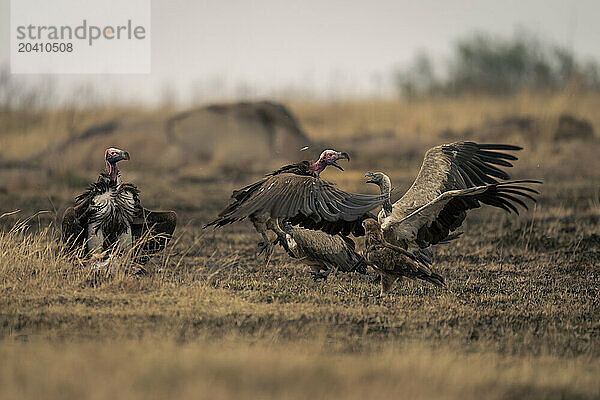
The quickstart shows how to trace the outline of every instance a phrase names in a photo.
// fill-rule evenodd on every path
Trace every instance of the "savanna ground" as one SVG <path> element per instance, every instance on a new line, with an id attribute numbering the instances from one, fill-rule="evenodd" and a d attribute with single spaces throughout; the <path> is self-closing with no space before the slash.
<path id="1" fill-rule="evenodd" d="M 552 141 L 542 130 L 540 136 L 528 140 L 508 135 L 501 141 L 526 145 L 512 174 L 516 178 L 540 178 L 545 180 L 537 206 L 518 217 L 487 209 L 472 212 L 461 229 L 466 233 L 453 244 L 436 248 L 435 270 L 447 278 L 447 290 L 418 282 L 402 282 L 390 296 L 380 297 L 371 275 L 332 274 L 326 282 L 313 282 L 306 268 L 277 249 L 268 264 L 254 257 L 258 238 L 247 221 L 217 231 L 200 229 L 226 202 L 232 190 L 260 176 L 220 177 L 211 181 L 179 180 L 175 170 L 156 177 L 122 166 L 123 173 L 142 188 L 142 201 L 147 207 L 176 209 L 180 223 L 169 250 L 151 262 L 147 277 L 119 276 L 92 288 L 89 274 L 60 251 L 55 210 L 63 208 L 84 186 L 63 177 L 49 176 L 41 187 L 22 181 L 33 173 L 21 167 L 4 173 L 10 178 L 0 192 L 1 211 L 22 210 L 0 220 L 0 398 L 238 398 L 242 397 L 287 398 L 598 398 L 600 394 L 600 171 L 598 132 L 595 140 Z M 441 132 L 462 130 L 511 115 L 531 115 L 548 122 L 564 111 L 588 120 L 599 130 L 600 96 L 568 91 L 549 95 L 522 94 L 505 98 L 468 97 L 456 99 L 430 99 L 413 102 L 291 103 L 291 107 L 310 136 L 343 151 L 345 142 L 363 135 L 390 132 L 407 143 L 394 157 L 355 154 L 345 173 L 327 170 L 324 175 L 346 190 L 375 192 L 361 178 L 366 170 L 385 170 L 400 193 L 410 186 L 427 146 L 448 141 Z M 15 160 L 37 136 L 41 147 L 49 138 L 34 130 L 2 137 L 2 158 Z M 81 116 L 86 121 L 118 111 L 104 110 Z M 87 180 L 95 179 L 95 171 L 88 171 Z"/>

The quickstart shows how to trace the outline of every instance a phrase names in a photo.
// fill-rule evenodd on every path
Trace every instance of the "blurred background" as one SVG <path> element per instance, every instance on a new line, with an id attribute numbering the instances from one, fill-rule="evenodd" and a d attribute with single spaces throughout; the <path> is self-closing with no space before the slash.
<path id="1" fill-rule="evenodd" d="M 380 1 L 375 4 L 360 0 L 322 2 L 315 0 L 283 2 L 272 0 L 242 1 L 176 1 L 152 1 L 152 73 L 148 75 L 110 75 L 22 76 L 15 80 L 23 84 L 45 84 L 64 101 L 80 95 L 88 102 L 133 102 L 152 105 L 168 103 L 188 104 L 197 102 L 269 97 L 318 99 L 363 98 L 389 98 L 422 95 L 432 91 L 449 94 L 473 90 L 503 93 L 525 88 L 558 88 L 577 75 L 597 85 L 597 63 L 600 53 L 597 41 L 600 31 L 595 19 L 600 7 L 596 1 L 531 0 L 527 1 L 447 1 L 442 6 L 436 1 Z M 0 63 L 8 66 L 9 0 L 1 0 L 0 7 L 3 22 L 0 31 Z"/>
<path id="2" fill-rule="evenodd" d="M 595 20 L 600 8 L 596 1 L 461 1 L 437 2 L 383 1 L 375 3 L 364 1 L 152 1 L 152 73 L 139 75 L 36 75 L 10 74 L 8 45 L 10 1 L 0 0 L 0 123 L 0 194 L 31 193 L 38 207 L 48 207 L 47 199 L 63 205 L 103 167 L 103 150 L 111 145 L 128 149 L 133 157 L 126 167 L 129 178 L 147 187 L 148 201 L 164 205 L 168 198 L 154 176 L 164 176 L 180 184 L 223 181 L 223 196 L 240 181 L 274 168 L 283 162 L 314 157 L 326 146 L 352 152 L 352 171 L 334 178 L 345 180 L 354 190 L 365 169 L 385 168 L 401 181 L 415 174 L 425 149 L 438 143 L 463 139 L 517 143 L 527 148 L 518 167 L 539 177 L 596 176 L 600 97 L 600 27 Z M 5 207 L 19 205 L 6 200 Z M 46 200 L 39 200 L 40 189 Z"/>

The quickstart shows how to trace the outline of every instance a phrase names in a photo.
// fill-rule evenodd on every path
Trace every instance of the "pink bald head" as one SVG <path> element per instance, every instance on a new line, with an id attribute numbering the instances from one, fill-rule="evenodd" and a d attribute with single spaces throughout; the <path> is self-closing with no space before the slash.
<path id="1" fill-rule="evenodd" d="M 318 176 L 327 166 L 331 165 L 343 171 L 343 168 L 338 164 L 336 160 L 343 159 L 351 160 L 349 154 L 345 152 L 340 152 L 333 150 L 328 149 L 323 151 L 320 156 L 318 160 L 311 166 L 311 170 L 315 172 Z"/>
<path id="2" fill-rule="evenodd" d="M 128 152 L 117 148 L 112 147 L 105 150 L 105 159 L 107 167 L 107 172 L 111 177 L 113 181 L 116 181 L 118 176 L 118 171 L 117 162 L 124 160 L 129 160 L 130 156 Z"/>

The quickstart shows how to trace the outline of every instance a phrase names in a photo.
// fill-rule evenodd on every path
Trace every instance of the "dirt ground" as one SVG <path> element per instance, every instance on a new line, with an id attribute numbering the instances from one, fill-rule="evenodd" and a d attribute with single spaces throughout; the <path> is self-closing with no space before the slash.
<path id="1" fill-rule="evenodd" d="M 255 255 L 258 238 L 248 221 L 217 230 L 202 230 L 203 225 L 227 203 L 231 190 L 258 178 L 261 174 L 225 171 L 209 179 L 192 179 L 175 171 L 151 176 L 123 164 L 123 174 L 141 187 L 144 206 L 176 210 L 180 221 L 170 248 L 150 263 L 148 277 L 119 276 L 92 288 L 88 273 L 59 250 L 56 216 L 95 174 L 85 170 L 72 179 L 44 175 L 34 168 L 3 168 L 2 212 L 22 210 L 0 220 L 0 398 L 183 398 L 387 398 L 599 398 L 600 392 L 600 174 L 597 168 L 598 140 L 540 143 L 523 151 L 512 175 L 516 178 L 537 178 L 545 180 L 537 205 L 519 217 L 488 209 L 472 211 L 461 229 L 465 234 L 453 244 L 435 248 L 434 270 L 447 278 L 446 290 L 420 282 L 404 281 L 389 295 L 381 298 L 373 274 L 333 274 L 324 282 L 313 282 L 306 266 L 289 258 L 280 248 L 267 263 Z M 327 170 L 323 176 L 348 191 L 375 192 L 362 178 L 366 170 L 384 170 L 400 192 L 407 189 L 429 144 L 447 141 L 434 128 L 392 154 L 380 157 L 358 152 L 344 172 Z M 308 133 L 326 129 L 328 108 L 303 106 L 294 108 Z M 330 139 L 338 150 L 352 143 L 349 137 Z M 379 133 L 375 128 L 360 125 L 351 131 L 358 135 L 363 128 Z M 341 119 L 337 114 L 331 121 L 332 130 Z M 405 137 L 395 130 L 395 139 Z"/>

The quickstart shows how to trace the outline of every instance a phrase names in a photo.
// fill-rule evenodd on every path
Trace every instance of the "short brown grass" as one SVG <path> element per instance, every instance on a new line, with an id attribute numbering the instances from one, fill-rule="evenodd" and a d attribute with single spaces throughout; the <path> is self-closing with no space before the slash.
<path id="1" fill-rule="evenodd" d="M 597 229 L 600 222 L 600 174 L 595 167 L 598 142 L 549 144 L 524 154 L 513 176 L 546 179 L 537 207 L 519 218 L 490 210 L 473 211 L 462 228 L 466 234 L 452 245 L 436 248 L 435 270 L 447 278 L 447 291 L 419 282 L 402 282 L 389 297 L 380 297 L 371 276 L 334 274 L 325 282 L 312 282 L 306 268 L 277 250 L 268 264 L 254 257 L 258 238 L 247 221 L 217 231 L 200 229 L 223 206 L 232 190 L 257 176 L 201 182 L 179 181 L 176 172 L 159 176 L 124 169 L 124 177 L 135 175 L 146 207 L 177 209 L 181 221 L 169 250 L 151 262 L 148 277 L 118 276 L 93 285 L 88 271 L 61 250 L 54 209 L 62 209 L 83 188 L 53 175 L 43 189 L 24 183 L 0 192 L 1 213 L 20 208 L 21 212 L 0 218 L 0 398 L 223 398 L 473 398 L 598 398 L 600 394 L 600 236 Z M 438 141 L 437 128 L 461 127 L 516 112 L 540 116 L 568 112 L 591 119 L 598 128 L 597 115 L 591 112 L 598 99 L 584 94 L 569 103 L 563 92 L 546 98 L 523 94 L 525 107 L 513 104 L 520 96 L 506 99 L 435 99 L 413 103 L 292 104 L 304 127 L 316 138 L 329 131 L 331 139 L 388 129 L 403 135 L 418 126 L 429 141 Z M 326 178 L 336 180 L 345 190 L 374 191 L 362 184 L 363 165 L 385 165 L 400 192 L 409 185 L 421 161 L 400 151 L 398 160 L 364 159 L 350 163 L 346 172 L 326 171 Z M 565 154 L 566 149 L 579 149 L 577 156 Z M 16 169 L 15 181 L 28 172 Z"/>

